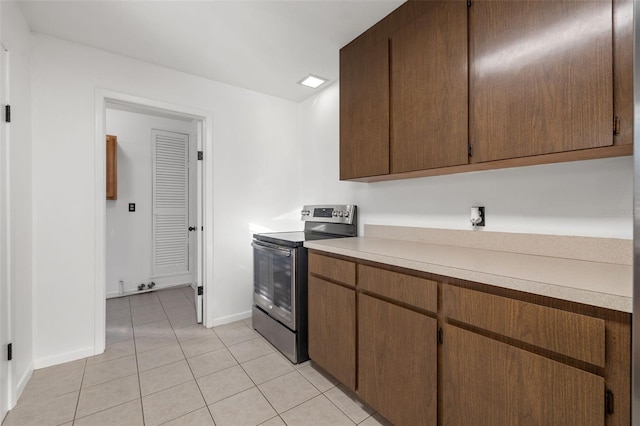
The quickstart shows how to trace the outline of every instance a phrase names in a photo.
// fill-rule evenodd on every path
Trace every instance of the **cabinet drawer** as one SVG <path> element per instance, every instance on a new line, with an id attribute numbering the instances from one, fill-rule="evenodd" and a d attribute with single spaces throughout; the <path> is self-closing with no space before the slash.
<path id="1" fill-rule="evenodd" d="M 310 253 L 308 260 L 308 269 L 309 273 L 317 275 L 355 287 L 356 281 L 356 268 L 355 263 L 317 254 L 318 253 Z"/>
<path id="2" fill-rule="evenodd" d="M 511 338 L 602 367 L 605 365 L 605 324 L 604 320 L 498 296 L 448 285 L 443 285 L 443 310 L 445 317 L 499 334 Z"/>
<path id="3" fill-rule="evenodd" d="M 372 267 L 362 265 L 358 265 L 358 285 L 360 289 L 426 310 L 433 312 L 437 312 L 437 283 L 434 281 Z"/>

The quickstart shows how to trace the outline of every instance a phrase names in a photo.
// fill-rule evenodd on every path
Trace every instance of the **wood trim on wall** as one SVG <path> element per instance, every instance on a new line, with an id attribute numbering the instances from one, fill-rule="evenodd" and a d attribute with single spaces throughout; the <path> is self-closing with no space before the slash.
<path id="1" fill-rule="evenodd" d="M 106 200 L 117 200 L 117 137 L 112 135 L 106 135 Z"/>

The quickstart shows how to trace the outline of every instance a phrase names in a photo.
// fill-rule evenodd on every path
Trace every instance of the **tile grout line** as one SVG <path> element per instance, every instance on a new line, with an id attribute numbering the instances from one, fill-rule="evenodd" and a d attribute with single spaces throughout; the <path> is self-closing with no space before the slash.
<path id="1" fill-rule="evenodd" d="M 77 418 L 77 414 L 79 406 L 79 401 L 81 394 L 82 396 L 83 389 L 84 379 L 86 372 L 87 366 L 87 362 L 88 356 L 85 360 L 84 365 L 83 374 L 78 395 L 78 399 L 76 404 L 76 408 L 74 412 L 74 415 L 72 420 L 72 424 L 75 424 Z M 127 299 L 129 310 L 130 312 L 131 310 L 129 300 Z M 133 332 L 133 328 L 132 321 L 131 319 L 131 324 L 132 330 Z M 105 346 L 105 352 L 106 350 L 106 344 Z M 105 321 L 106 323 L 106 319 L 105 317 Z M 106 317 L 106 312 L 105 315 Z"/>
<path id="2" fill-rule="evenodd" d="M 164 306 L 160 297 L 156 295 L 158 299 L 161 308 L 168 322 L 174 337 L 178 343 L 180 349 L 184 356 L 186 362 L 186 355 L 185 355 L 181 345 L 180 345 L 170 320 L 167 314 Z M 174 420 L 182 416 L 179 416 L 174 419 L 170 419 L 166 421 L 170 421 Z M 175 386 L 180 386 L 181 384 L 177 385 Z M 142 395 L 141 397 L 141 403 L 142 401 Z M 188 362 L 187 360 L 187 364 L 188 366 Z M 170 388 L 167 389 L 171 389 L 171 386 Z"/>
<path id="3" fill-rule="evenodd" d="M 269 419 L 265 420 L 268 421 L 276 417 L 280 417 L 278 412 L 268 399 L 261 391 L 256 383 L 247 372 L 237 358 L 229 348 L 232 346 L 244 343 L 255 339 L 249 339 L 243 342 L 238 342 L 232 345 L 227 345 L 218 333 L 212 328 L 212 330 L 218 339 L 220 340 L 224 347 L 229 353 L 235 361 L 236 365 L 225 368 L 201 377 L 202 378 L 223 371 L 236 367 L 240 367 L 245 374 L 254 385 L 254 386 L 260 393 L 267 402 L 273 409 L 276 414 L 275 416 Z M 224 398 L 211 404 L 207 404 L 205 399 L 205 403 L 213 419 L 213 416 L 209 407 L 209 406 L 225 400 L 246 391 L 252 389 L 250 388 L 235 393 Z M 243 319 L 239 321 L 249 328 L 244 322 Z M 244 362 L 253 361 L 252 359 Z M 267 356 L 272 354 L 262 355 Z M 258 357 L 254 359 L 258 359 L 261 357 Z"/>
<path id="4" fill-rule="evenodd" d="M 140 372 L 138 361 L 138 355 L 140 354 L 136 345 L 135 338 L 135 326 L 133 326 L 133 313 L 132 311 L 134 307 L 129 304 L 129 309 L 131 313 L 130 322 L 133 332 L 133 336 L 132 341 L 134 345 L 134 351 L 133 355 L 127 355 L 100 363 L 94 365 L 99 365 L 106 362 L 117 361 L 129 356 L 135 356 L 137 371 L 135 373 L 125 376 L 112 379 L 105 382 L 99 383 L 90 387 L 98 386 L 102 384 L 132 376 L 135 374 L 138 376 L 139 391 L 142 414 L 143 414 L 143 424 L 144 422 L 144 409 L 142 403 L 142 395 Z M 165 315 L 165 319 L 156 321 L 152 321 L 148 323 L 138 324 L 138 327 L 155 322 L 165 321 L 169 322 L 169 326 L 171 327 L 175 338 L 175 330 L 171 325 L 163 305 L 160 299 L 158 297 L 158 303 L 161 307 Z M 83 418 L 113 408 L 126 404 L 135 400 L 136 399 L 124 402 L 113 407 L 109 407 L 95 412 L 82 417 Z M 151 371 L 157 368 L 161 368 L 172 363 L 170 363 L 165 365 L 156 367 L 144 371 Z M 149 306 L 155 304 L 155 302 L 149 303 L 138 306 Z M 149 351 L 141 352 L 142 353 L 151 352 Z M 131 296 L 127 296 L 128 300 Z M 116 343 L 121 343 L 119 342 L 113 342 Z M 175 363 L 180 362 L 179 360 Z M 164 348 L 165 346 L 160 347 Z M 86 360 L 85 363 L 86 366 Z"/>
<path id="5" fill-rule="evenodd" d="M 234 345 L 227 346 L 223 340 L 223 343 L 228 350 L 245 373 L 254 384 L 255 387 L 274 410 L 278 417 L 286 424 L 283 418 L 282 420 L 281 414 L 285 413 L 296 408 L 301 405 L 319 396 L 324 394 L 306 378 L 303 374 L 298 371 L 295 364 L 293 366 L 293 371 L 288 372 L 264 382 L 259 385 L 253 380 L 244 367 L 237 359 L 229 349 L 229 347 Z M 315 389 L 320 393 L 280 413 L 278 411 L 261 389 L 260 390 L 259 386 L 278 379 L 293 372 L 297 373 Z M 245 361 L 246 363 L 263 357 L 272 355 L 273 353 L 280 354 L 274 346 L 275 351 L 271 353 Z M 243 320 L 239 320 L 246 326 L 255 332 L 255 330 L 250 327 Z M 258 338 L 261 338 L 270 344 L 265 338 L 258 334 Z M 223 399 L 223 400 L 238 394 L 238 393 Z M 246 342 L 240 342 L 236 344 L 245 343 Z M 253 340 L 254 339 L 250 339 L 246 341 Z"/>
<path id="6" fill-rule="evenodd" d="M 84 367 L 79 390 L 78 391 L 78 396 L 76 402 L 76 406 L 74 411 L 72 421 L 71 419 L 72 424 L 75 423 L 77 412 L 78 410 L 80 397 L 82 393 L 84 378 L 86 371 L 86 359 L 85 357 Z"/>
<path id="7" fill-rule="evenodd" d="M 278 411 L 275 407 L 260 388 L 259 387 L 259 386 L 255 381 L 248 373 L 241 363 L 237 363 L 243 371 L 249 378 L 254 384 L 254 386 L 262 396 L 272 408 L 278 417 L 280 417 L 280 413 Z M 286 374 L 276 377 L 279 378 L 289 373 L 284 373 Z M 232 354 L 233 355 L 235 360 L 235 357 L 232 352 Z M 260 358 L 256 358 L 254 359 L 258 359 Z M 269 418 L 267 421 L 270 420 Z M 250 361 L 245 361 L 248 362 Z"/>
<path id="8" fill-rule="evenodd" d="M 340 389 L 340 385 L 338 384 L 332 385 L 330 388 L 323 392 L 316 386 L 312 384 L 313 386 L 324 396 L 341 412 L 355 424 L 357 425 L 363 422 L 368 419 L 368 418 L 373 416 L 373 414 L 368 415 L 367 417 L 360 422 L 356 423 L 351 417 L 330 398 L 325 394 L 335 388 L 338 388 L 341 392 L 348 396 L 346 392 L 344 390 Z M 300 373 L 300 374 L 304 376 L 304 374 Z M 306 380 L 310 381 L 309 379 Z M 375 410 L 374 413 L 375 415 Z"/>
<path id="9" fill-rule="evenodd" d="M 277 377 L 273 378 L 260 384 L 262 385 L 281 378 L 286 375 L 296 372 L 307 382 L 315 389 L 320 393 L 315 395 L 308 399 L 297 404 L 286 410 L 281 413 L 279 413 L 259 387 L 256 383 L 256 387 L 261 393 L 267 401 L 274 409 L 280 418 L 282 413 L 283 414 L 294 409 L 319 396 L 324 396 L 324 394 L 316 387 L 303 375 L 294 367 L 294 370 Z M 250 376 L 251 381 L 252 380 Z"/>
<path id="10" fill-rule="evenodd" d="M 133 313 L 132 309 L 130 296 L 127 296 L 129 303 L 131 311 L 132 325 L 133 334 L 134 352 L 136 362 L 136 366 L 138 382 L 140 399 L 140 405 L 142 420 L 142 425 L 144 426 L 146 423 L 144 413 L 144 406 L 142 396 L 142 388 L 141 383 L 139 363 L 138 356 L 138 352 L 136 342 L 135 329 L 133 325 Z"/>
<path id="11" fill-rule="evenodd" d="M 278 417 L 282 422 L 286 424 L 287 423 L 283 420 L 278 411 L 267 397 L 262 391 L 259 387 L 259 385 L 251 377 L 243 366 L 229 348 L 229 347 L 234 345 L 227 345 L 218 335 L 218 337 L 234 359 L 239 364 L 237 364 L 249 378 L 254 384 L 254 386 L 262 396 L 272 408 L 276 414 L 276 416 L 272 417 L 264 422 L 261 423 L 261 424 L 273 419 L 273 418 Z M 223 399 L 222 401 L 233 396 L 246 391 L 247 390 L 245 390 L 232 395 L 231 395 Z M 244 320 L 240 321 L 246 326 L 251 329 L 245 322 L 244 324 Z M 245 361 L 246 362 L 252 361 L 253 359 Z M 272 355 L 270 354 L 266 354 L 268 355 L 263 355 L 265 356 Z M 256 359 L 258 359 L 262 357 L 258 357 L 254 359 Z M 239 342 L 241 343 L 236 343 L 238 344 L 243 343 L 245 342 Z M 283 376 L 284 374 L 282 376 L 278 376 L 278 378 Z M 250 339 L 246 341 L 253 340 L 251 339 Z M 256 331 L 252 329 L 252 331 L 254 331 L 255 332 Z M 298 371 L 296 370 L 294 369 L 294 371 Z M 215 334 L 215 329 L 214 332 Z M 287 374 L 289 373 L 284 373 Z"/>
<path id="12" fill-rule="evenodd" d="M 120 403 L 112 407 L 105 408 L 78 418 L 74 419 L 74 424 L 76 420 L 81 420 L 94 415 L 100 413 L 122 406 L 137 400 L 137 398 L 131 400 Z M 67 423 L 63 423 L 63 425 L 65 424 Z"/>
<path id="13" fill-rule="evenodd" d="M 338 385 L 334 386 L 321 394 L 328 400 L 342 413 L 355 425 L 360 424 L 358 423 L 357 423 L 342 409 L 330 398 L 326 395 L 326 393 L 335 388 L 337 388 L 343 393 L 348 396 Z"/>
<path id="14" fill-rule="evenodd" d="M 204 396 L 189 362 L 181 343 L 176 334 L 173 325 L 169 319 L 169 324 L 176 340 L 184 357 L 184 361 L 185 361 L 193 378 L 197 388 L 201 396 L 205 406 L 192 411 L 181 415 L 164 423 L 178 419 L 182 417 L 190 414 L 203 408 L 206 408 L 215 426 L 215 421 L 213 420 L 213 416 L 209 408 L 206 400 Z M 160 303 L 165 314 L 167 316 L 164 306 L 160 299 Z M 180 384 L 175 386 L 183 385 L 184 383 Z"/>
<path id="15" fill-rule="evenodd" d="M 233 368 L 238 367 L 242 368 L 241 364 L 238 361 L 233 354 L 229 349 L 229 345 L 228 347 L 221 338 L 215 331 L 212 327 L 212 331 L 216 337 L 220 340 L 224 347 L 223 349 L 227 350 L 235 361 L 236 361 L 236 365 L 231 366 L 217 371 L 200 377 L 199 379 Z M 247 389 L 237 392 L 222 399 L 208 404 L 203 394 L 197 379 L 195 379 L 195 376 L 192 370 L 191 371 L 193 375 L 199 390 L 203 398 L 205 405 L 211 416 L 215 425 L 215 419 L 213 419 L 213 414 L 211 411 L 210 406 L 246 391 Z M 187 361 L 190 369 L 191 369 L 191 365 Z M 249 376 L 249 379 L 253 381 Z"/>
<path id="16" fill-rule="evenodd" d="M 282 413 L 278 413 L 278 416 L 291 410 L 321 395 L 323 396 L 333 405 L 355 425 L 357 425 L 360 423 L 357 423 L 342 409 L 330 398 L 325 394 L 337 387 L 340 391 L 346 394 L 338 385 L 334 385 L 330 388 L 323 392 L 306 377 L 299 370 L 298 365 L 294 365 L 294 371 L 299 374 L 315 389 L 319 392 L 319 394 L 287 410 Z M 280 375 L 275 378 L 269 380 L 261 384 L 263 384 L 275 380 L 284 376 L 291 373 L 291 372 Z M 372 414 L 368 416 L 362 421 L 364 421 L 373 415 Z M 264 398 L 269 402 L 265 395 L 263 393 Z M 255 386 L 262 392 L 259 388 L 258 384 Z M 267 354 L 262 357 L 267 356 Z M 258 359 L 260 358 L 255 358 Z M 274 408 L 275 411 L 275 407 Z"/>

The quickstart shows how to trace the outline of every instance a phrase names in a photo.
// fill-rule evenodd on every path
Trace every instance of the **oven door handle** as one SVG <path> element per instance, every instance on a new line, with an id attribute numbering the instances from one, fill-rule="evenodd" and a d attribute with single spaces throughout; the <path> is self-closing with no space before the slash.
<path id="1" fill-rule="evenodd" d="M 291 250 L 281 248 L 269 245 L 263 245 L 252 241 L 251 246 L 255 249 L 274 253 L 275 254 L 282 256 L 289 257 L 291 256 Z"/>

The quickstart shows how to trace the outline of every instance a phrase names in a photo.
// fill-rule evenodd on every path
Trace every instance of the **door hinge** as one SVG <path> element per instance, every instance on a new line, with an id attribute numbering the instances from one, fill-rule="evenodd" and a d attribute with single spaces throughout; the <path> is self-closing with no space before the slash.
<path id="1" fill-rule="evenodd" d="M 9 105 L 5 105 L 5 122 L 10 123 L 11 121 L 11 106 Z"/>
<path id="2" fill-rule="evenodd" d="M 197 295 L 203 295 L 203 286 L 198 286 L 197 289 Z"/>
<path id="3" fill-rule="evenodd" d="M 197 160 L 201 161 L 202 159 L 203 161 L 203 151 L 198 151 L 197 154 Z"/>
<path id="4" fill-rule="evenodd" d="M 12 343 L 9 343 L 7 346 L 7 361 L 11 361 L 12 359 Z"/>
<path id="5" fill-rule="evenodd" d="M 605 392 L 605 413 L 610 415 L 614 413 L 614 395 L 612 391 L 608 389 Z"/>
<path id="6" fill-rule="evenodd" d="M 468 156 L 471 157 L 472 157 L 473 153 L 473 148 L 471 144 L 468 144 Z"/>
<path id="7" fill-rule="evenodd" d="M 438 344 L 443 344 L 443 330 L 440 326 L 437 331 L 437 338 Z"/>
<path id="8" fill-rule="evenodd" d="M 614 136 L 618 136 L 620 133 L 620 118 L 619 116 L 615 116 L 613 122 L 613 134 Z"/>

